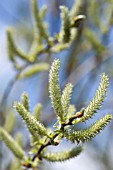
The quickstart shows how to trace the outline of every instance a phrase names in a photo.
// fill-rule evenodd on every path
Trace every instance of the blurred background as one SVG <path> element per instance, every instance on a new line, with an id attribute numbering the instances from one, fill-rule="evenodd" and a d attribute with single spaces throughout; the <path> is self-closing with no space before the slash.
<path id="1" fill-rule="evenodd" d="M 61 62 L 60 76 L 59 76 L 61 88 L 64 88 L 65 83 L 70 82 L 74 85 L 71 103 L 74 104 L 78 111 L 83 107 L 86 107 L 95 94 L 100 79 L 100 75 L 104 72 L 109 75 L 109 87 L 107 95 L 103 105 L 101 109 L 94 119 L 89 121 L 85 124 L 80 124 L 80 128 L 88 126 L 107 113 L 113 114 L 113 42 L 113 0 L 84 0 L 84 5 L 80 12 L 80 14 L 86 15 L 86 19 L 79 29 L 79 34 L 69 49 L 56 54 L 50 55 L 45 55 L 41 57 L 46 59 L 50 62 L 52 62 L 54 58 L 59 58 Z M 32 111 L 34 106 L 39 102 L 43 105 L 41 120 L 46 126 L 52 126 L 56 119 L 52 111 L 48 90 L 48 72 L 39 73 L 29 78 L 17 81 L 13 84 L 13 80 L 16 74 L 16 71 L 8 58 L 6 39 L 6 29 L 11 26 L 13 30 L 13 36 L 16 44 L 24 51 L 28 50 L 32 41 L 33 36 L 31 11 L 30 4 L 30 0 L 10 0 L 10 2 L 6 0 L 0 2 L 0 104 L 0 121 L 1 127 L 4 123 L 4 119 L 10 114 L 13 112 L 12 108 L 14 100 L 20 100 L 20 97 L 23 91 L 27 91 L 30 101 L 30 110 Z M 83 153 L 78 157 L 64 163 L 51 163 L 43 162 L 41 169 L 44 170 L 48 169 L 55 170 L 63 169 L 68 170 L 76 169 L 83 170 L 113 170 L 113 122 L 111 122 L 107 128 L 100 134 L 91 141 L 86 144 Z M 61 23 L 59 5 L 65 5 L 70 9 L 73 5 L 74 0 L 39 0 L 38 2 L 39 8 L 46 4 L 48 8 L 45 20 L 48 25 L 48 33 L 52 36 L 59 32 Z M 11 134 L 18 137 L 20 132 L 22 132 L 22 144 L 28 151 L 29 143 L 28 133 L 19 116 L 15 113 L 13 116 L 16 120 L 15 126 Z M 13 156 L 3 143 L 0 141 L 0 170 L 7 170 L 11 169 L 11 163 L 14 159 Z M 72 147 L 72 144 L 63 141 L 60 146 L 51 149 L 57 150 Z M 9 116 L 8 124 L 11 121 Z"/>

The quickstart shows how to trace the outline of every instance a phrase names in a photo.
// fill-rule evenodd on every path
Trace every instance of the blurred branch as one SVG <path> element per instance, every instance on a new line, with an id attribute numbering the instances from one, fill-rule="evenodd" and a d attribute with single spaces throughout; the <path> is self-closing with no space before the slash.
<path id="1" fill-rule="evenodd" d="M 0 106 L 1 112 L 3 108 L 3 111 L 5 106 L 6 108 L 7 99 L 9 95 L 10 94 L 13 87 L 16 82 L 16 76 L 15 78 L 11 80 L 8 84 L 6 88 L 3 96 L 1 101 Z"/>
<path id="2" fill-rule="evenodd" d="M 93 56 L 87 59 L 74 70 L 69 76 L 64 83 L 65 85 L 68 81 L 71 82 L 74 86 L 82 79 L 90 72 L 94 69 L 96 68 L 101 64 L 112 56 L 111 52 L 110 53 L 108 52 L 110 54 L 104 54 L 101 61 L 98 63 L 97 64 L 95 56 Z M 112 48 L 111 46 L 109 50 L 108 48 L 108 51 L 111 51 Z"/>

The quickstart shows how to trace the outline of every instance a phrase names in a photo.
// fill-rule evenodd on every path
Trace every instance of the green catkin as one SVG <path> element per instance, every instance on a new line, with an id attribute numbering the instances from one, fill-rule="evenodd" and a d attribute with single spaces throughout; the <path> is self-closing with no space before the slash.
<path id="1" fill-rule="evenodd" d="M 62 22 L 61 29 L 59 35 L 59 42 L 62 43 L 68 43 L 70 40 L 70 34 L 71 36 L 70 31 L 70 21 L 68 8 L 64 6 L 62 6 L 60 7 L 61 11 L 61 16 Z"/>
<path id="2" fill-rule="evenodd" d="M 79 155 L 83 150 L 82 146 L 77 146 L 75 147 L 70 150 L 53 153 L 55 152 L 52 152 L 48 153 L 43 156 L 45 159 L 51 162 L 60 162 L 68 160 L 75 157 Z"/>
<path id="3" fill-rule="evenodd" d="M 77 141 L 78 143 L 81 142 L 87 142 L 93 138 L 103 130 L 111 120 L 112 118 L 113 117 L 109 114 L 106 115 L 97 121 L 85 130 L 76 131 L 72 131 L 72 133 L 70 130 L 70 134 L 66 136 L 67 139 L 72 141 L 73 142 Z"/>
<path id="4" fill-rule="evenodd" d="M 34 65 L 27 67 L 25 70 L 24 69 L 18 77 L 18 79 L 22 79 L 30 77 L 40 72 L 44 71 L 48 71 L 49 69 L 49 64 L 47 63 L 40 63 L 36 64 L 32 64 Z"/>
<path id="5" fill-rule="evenodd" d="M 14 106 L 16 110 L 22 118 L 31 134 L 33 135 L 33 133 L 39 135 L 37 134 L 43 135 L 47 135 L 47 131 L 43 124 L 39 123 L 34 116 L 31 115 L 25 108 L 22 104 L 16 102 L 15 101 Z"/>
<path id="6" fill-rule="evenodd" d="M 84 116 L 80 119 L 80 122 L 84 122 L 85 121 L 92 117 L 97 111 L 98 110 L 99 110 L 103 102 L 107 91 L 108 85 L 108 77 L 104 72 L 101 76 L 101 80 L 99 85 L 98 90 L 97 90 L 95 95 L 91 102 L 90 102 L 88 106 L 85 110 L 84 112 Z"/>
<path id="7" fill-rule="evenodd" d="M 51 101 L 54 111 L 55 112 L 57 116 L 61 118 L 62 121 L 63 117 L 62 112 L 63 114 L 61 103 L 61 93 L 59 83 L 58 77 L 58 73 L 60 66 L 60 62 L 57 58 L 57 60 L 54 60 L 50 69 L 49 76 L 49 90 Z"/>
<path id="8" fill-rule="evenodd" d="M 39 122 L 40 118 L 40 113 L 42 109 L 42 106 L 39 102 L 35 107 L 33 113 L 33 115 Z"/>
<path id="9" fill-rule="evenodd" d="M 22 94 L 21 101 L 26 110 L 29 111 L 29 101 L 28 96 L 26 92 L 25 92 Z"/>
<path id="10" fill-rule="evenodd" d="M 69 106 L 70 102 L 71 95 L 73 86 L 71 83 L 68 83 L 64 89 L 62 93 L 61 100 L 62 108 L 64 117 L 67 116 Z"/>
<path id="11" fill-rule="evenodd" d="M 0 127 L 0 137 L 11 151 L 12 151 L 15 156 L 21 160 L 24 158 L 24 152 L 20 146 L 18 144 L 7 132 L 8 131 L 4 131 L 6 130 Z"/>

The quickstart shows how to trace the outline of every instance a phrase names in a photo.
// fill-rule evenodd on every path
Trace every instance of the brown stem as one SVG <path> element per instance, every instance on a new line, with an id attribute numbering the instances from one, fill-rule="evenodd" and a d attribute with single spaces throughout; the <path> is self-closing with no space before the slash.
<path id="1" fill-rule="evenodd" d="M 37 157 L 41 160 L 40 154 L 43 149 L 48 146 L 52 144 L 50 142 L 49 140 L 46 144 L 41 146 L 38 151 L 34 156 L 32 159 L 33 162 Z"/>
<path id="2" fill-rule="evenodd" d="M 68 122 L 66 122 L 62 123 L 60 130 L 63 129 L 64 129 L 64 127 L 68 125 L 72 125 L 73 120 L 74 120 L 83 116 L 83 112 L 78 112 L 71 118 L 70 118 Z M 51 142 L 51 138 L 47 143 L 42 145 L 32 159 L 33 162 L 37 157 L 41 160 L 43 158 L 41 158 L 40 154 L 44 148 L 50 145 L 52 145 Z M 52 141 L 54 141 L 54 140 L 59 134 L 60 133 L 55 133 L 57 134 L 54 134 Z M 54 143 L 54 145 L 58 145 L 60 143 Z"/>
<path id="3" fill-rule="evenodd" d="M 47 143 L 42 145 L 32 159 L 33 162 L 37 157 L 41 160 L 42 158 L 41 159 L 40 154 L 44 148 L 50 145 L 51 145 L 51 141 L 50 139 Z M 58 134 L 54 134 L 52 141 L 53 140 L 58 136 Z M 56 145 L 56 143 L 53 144 Z"/>

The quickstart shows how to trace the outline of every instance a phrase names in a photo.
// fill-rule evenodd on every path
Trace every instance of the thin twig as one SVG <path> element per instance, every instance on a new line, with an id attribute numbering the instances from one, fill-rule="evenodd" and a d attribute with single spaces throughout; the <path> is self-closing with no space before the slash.
<path id="1" fill-rule="evenodd" d="M 51 142 L 51 138 L 47 143 L 43 144 L 39 149 L 32 159 L 33 162 L 37 157 L 41 160 L 42 159 L 41 156 L 42 155 L 40 155 L 44 148 L 45 148 L 50 145 L 52 145 Z M 70 118 L 68 122 L 66 122 L 62 123 L 60 130 L 63 129 L 64 129 L 64 127 L 68 125 L 72 125 L 73 120 L 74 120 L 84 115 L 83 114 L 82 112 L 81 115 L 77 113 L 71 118 Z M 54 140 L 59 134 L 60 133 L 55 133 L 52 139 L 53 142 Z M 58 145 L 60 143 L 54 143 L 54 145 Z"/>
<path id="2" fill-rule="evenodd" d="M 16 75 L 15 78 L 12 79 L 8 84 L 5 91 L 1 101 L 0 108 L 2 111 L 3 109 L 5 104 L 5 108 L 6 106 L 7 99 L 16 81 Z"/>

